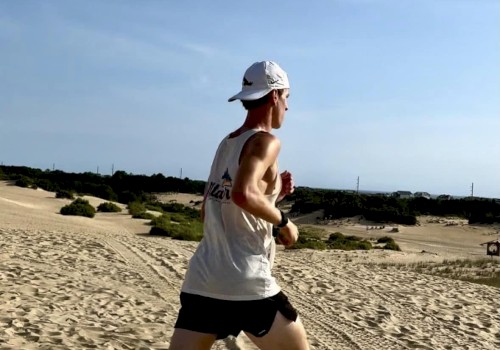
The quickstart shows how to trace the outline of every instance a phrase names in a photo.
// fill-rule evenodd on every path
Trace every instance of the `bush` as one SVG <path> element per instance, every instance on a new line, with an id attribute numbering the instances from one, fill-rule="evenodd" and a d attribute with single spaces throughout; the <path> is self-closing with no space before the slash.
<path id="1" fill-rule="evenodd" d="M 328 240 L 331 241 L 342 240 L 344 239 L 344 235 L 343 234 L 339 232 L 337 232 L 330 234 L 330 235 Z"/>
<path id="2" fill-rule="evenodd" d="M 74 193 L 72 191 L 62 190 L 58 190 L 60 191 L 56 192 L 56 198 L 73 199 L 74 199 Z"/>
<path id="3" fill-rule="evenodd" d="M 368 250 L 372 249 L 372 245 L 369 241 L 363 240 L 359 237 L 355 236 L 345 236 L 339 232 L 335 232 L 330 235 L 327 244 L 330 249 L 353 250 Z"/>
<path id="4" fill-rule="evenodd" d="M 397 245 L 393 238 L 388 236 L 385 236 L 378 239 L 377 238 L 377 243 L 384 244 L 385 242 L 385 245 L 381 248 L 383 249 L 390 250 L 401 251 L 400 247 Z"/>
<path id="5" fill-rule="evenodd" d="M 136 201 L 134 202 L 130 202 L 128 205 L 128 210 L 129 214 L 133 216 L 141 214 L 146 212 L 146 208 L 144 204 L 140 202 Z"/>
<path id="6" fill-rule="evenodd" d="M 21 176 L 16 180 L 15 185 L 20 187 L 27 188 L 31 187 L 33 184 L 33 183 L 32 179 L 25 176 Z"/>
<path id="7" fill-rule="evenodd" d="M 50 181 L 46 179 L 37 179 L 36 182 L 37 186 L 47 191 L 53 192 L 57 192 L 61 189 L 56 185 L 54 184 Z"/>
<path id="8" fill-rule="evenodd" d="M 289 249 L 307 249 L 324 250 L 328 248 L 328 247 L 325 241 L 321 240 L 317 240 L 308 238 L 307 237 L 299 236 L 299 237 L 298 241 Z"/>
<path id="9" fill-rule="evenodd" d="M 95 208 L 90 205 L 88 201 L 80 198 L 78 198 L 72 202 L 72 203 L 61 208 L 60 213 L 63 215 L 69 215 L 82 216 L 92 218 L 95 214 Z"/>
<path id="10" fill-rule="evenodd" d="M 192 219 L 196 219 L 200 218 L 200 210 L 186 206 L 182 204 L 178 203 L 164 203 L 152 201 L 147 206 L 150 207 L 161 208 L 160 211 L 172 213 L 179 213 L 183 215 Z"/>
<path id="11" fill-rule="evenodd" d="M 122 210 L 121 208 L 114 203 L 110 202 L 103 202 L 105 203 L 101 203 L 97 208 L 97 211 L 100 212 L 121 212 Z"/>
<path id="12" fill-rule="evenodd" d="M 153 226 L 150 231 L 150 235 L 164 235 L 178 240 L 199 241 L 203 238 L 203 223 L 198 219 L 190 219 L 186 216 L 180 220 L 181 223 L 172 221 L 171 215 L 167 214 L 163 214 L 162 216 L 154 218 L 151 222 Z"/>
<path id="13" fill-rule="evenodd" d="M 394 243 L 394 239 L 393 238 L 388 236 L 386 236 L 379 238 L 377 241 L 377 243 L 387 243 L 391 242 Z"/>
<path id="14" fill-rule="evenodd" d="M 163 213 L 163 210 L 161 206 L 150 204 L 146 204 L 145 206 L 147 210 L 155 211 L 158 212 Z"/>
<path id="15" fill-rule="evenodd" d="M 388 250 L 401 251 L 400 247 L 393 241 L 391 242 L 387 242 L 383 248 L 384 249 Z"/>
<path id="16" fill-rule="evenodd" d="M 326 243 L 323 238 L 326 234 L 326 231 L 306 226 L 301 226 L 299 229 L 299 237 L 296 243 L 288 249 L 312 249 L 323 250 L 328 248 Z"/>
<path id="17" fill-rule="evenodd" d="M 144 212 L 140 212 L 132 215 L 132 218 L 136 219 L 140 219 L 151 220 L 155 218 L 155 215 L 152 214 L 145 211 Z"/>

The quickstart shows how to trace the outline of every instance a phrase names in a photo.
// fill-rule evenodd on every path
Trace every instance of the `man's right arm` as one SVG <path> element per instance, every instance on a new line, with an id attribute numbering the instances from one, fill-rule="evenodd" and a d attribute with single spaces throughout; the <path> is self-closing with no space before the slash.
<path id="1" fill-rule="evenodd" d="M 234 203 L 246 211 L 255 216 L 265 220 L 275 225 L 281 223 L 281 212 L 266 197 L 259 187 L 259 183 L 263 178 L 266 171 L 276 162 L 280 147 L 280 141 L 273 135 L 266 133 L 259 133 L 249 140 L 240 159 L 240 164 L 238 172 L 233 183 L 233 188 L 231 193 L 231 197 Z M 291 245 L 297 240 L 298 232 L 296 226 L 290 221 L 288 225 L 281 229 L 282 236 L 280 240 L 286 245 Z"/>
<path id="2" fill-rule="evenodd" d="M 269 201 L 261 190 L 259 184 L 267 170 L 275 163 L 280 149 L 280 141 L 273 135 L 266 133 L 259 133 L 247 141 L 240 159 L 240 163 L 238 171 L 234 180 L 231 195 L 233 202 L 240 207 L 251 214 L 274 224 L 278 224 L 281 220 L 281 215 L 278 209 Z"/>

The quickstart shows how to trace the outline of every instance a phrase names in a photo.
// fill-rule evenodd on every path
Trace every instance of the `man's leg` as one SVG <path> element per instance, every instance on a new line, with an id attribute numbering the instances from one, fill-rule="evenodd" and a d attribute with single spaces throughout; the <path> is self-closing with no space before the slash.
<path id="1" fill-rule="evenodd" d="M 175 328 L 174 333 L 171 339 L 170 344 L 169 350 L 209 350 L 215 341 L 216 339 L 216 335 L 197 332 L 179 328 Z"/>
<path id="2" fill-rule="evenodd" d="M 295 322 L 286 318 L 278 311 L 276 314 L 272 327 L 266 335 L 262 337 L 257 337 L 247 332 L 245 332 L 248 337 L 262 350 L 309 350 L 306 333 L 302 323 L 298 317 Z"/>

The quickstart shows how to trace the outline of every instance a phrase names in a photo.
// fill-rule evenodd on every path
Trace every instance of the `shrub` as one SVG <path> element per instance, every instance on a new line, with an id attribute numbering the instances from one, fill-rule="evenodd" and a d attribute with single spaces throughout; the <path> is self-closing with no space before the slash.
<path id="1" fill-rule="evenodd" d="M 296 243 L 288 249 L 305 249 L 305 248 L 321 250 L 327 249 L 327 245 L 324 240 L 324 236 L 326 236 L 326 231 L 319 229 L 307 226 L 299 226 L 299 237 Z"/>
<path id="2" fill-rule="evenodd" d="M 391 242 L 394 243 L 394 239 L 393 238 L 388 236 L 386 236 L 379 238 L 377 241 L 377 243 L 387 243 Z"/>
<path id="3" fill-rule="evenodd" d="M 155 235 L 164 235 L 178 240 L 199 241 L 203 238 L 203 223 L 198 219 L 189 219 L 187 216 L 180 220 L 181 223 L 172 221 L 172 216 L 168 214 L 164 214 L 161 216 L 153 219 L 150 223 L 154 226 L 150 229 L 150 234 Z"/>
<path id="4" fill-rule="evenodd" d="M 146 204 L 145 206 L 147 210 L 156 211 L 162 213 L 163 211 L 162 207 L 157 205 L 150 204 Z"/>
<path id="5" fill-rule="evenodd" d="M 385 245 L 381 248 L 383 249 L 390 250 L 401 251 L 400 247 L 396 243 L 393 238 L 388 236 L 385 236 L 377 239 L 377 243 L 384 244 L 385 242 Z"/>
<path id="6" fill-rule="evenodd" d="M 95 208 L 90 205 L 88 201 L 80 198 L 78 198 L 72 202 L 72 203 L 61 208 L 60 213 L 63 215 L 69 215 L 82 216 L 92 218 L 95 214 Z"/>
<path id="7" fill-rule="evenodd" d="M 383 248 L 384 249 L 388 250 L 401 251 L 400 247 L 393 241 L 389 242 L 387 242 Z"/>
<path id="8" fill-rule="evenodd" d="M 344 239 L 344 235 L 343 234 L 339 232 L 335 232 L 330 235 L 328 240 L 331 241 L 341 240 Z"/>
<path id="9" fill-rule="evenodd" d="M 15 185 L 17 186 L 25 188 L 29 188 L 33 183 L 32 179 L 25 176 L 21 176 L 16 180 Z"/>
<path id="10" fill-rule="evenodd" d="M 145 211 L 144 212 L 140 212 L 132 215 L 132 218 L 137 219 L 142 219 L 151 220 L 155 218 L 155 215 L 152 214 Z"/>
<path id="11" fill-rule="evenodd" d="M 54 184 L 50 181 L 46 179 L 37 179 L 36 182 L 37 186 L 47 191 L 53 192 L 57 192 L 61 189 L 56 185 L 58 184 Z"/>
<path id="12" fill-rule="evenodd" d="M 297 241 L 290 249 L 307 249 L 324 250 L 328 248 L 328 247 L 325 241 L 321 240 L 311 239 L 311 238 L 300 235 Z"/>
<path id="13" fill-rule="evenodd" d="M 164 212 L 177 213 L 183 214 L 183 215 L 192 219 L 198 219 L 200 216 L 200 210 L 194 208 L 188 207 L 182 204 L 178 203 L 169 203 L 151 202 L 152 205 L 160 207 Z"/>
<path id="14" fill-rule="evenodd" d="M 359 237 L 355 236 L 345 236 L 339 232 L 335 232 L 330 235 L 327 244 L 330 249 L 353 250 L 368 250 L 372 249 L 372 245 L 369 241 L 363 240 Z"/>
<path id="15" fill-rule="evenodd" d="M 114 203 L 110 202 L 103 202 L 105 203 L 101 203 L 97 208 L 97 211 L 100 212 L 121 212 L 122 210 L 121 208 Z"/>
<path id="16" fill-rule="evenodd" d="M 62 190 L 58 190 L 60 191 L 56 192 L 56 198 L 74 199 L 74 193 L 72 191 Z"/>
<path id="17" fill-rule="evenodd" d="M 141 213 L 146 212 L 146 208 L 144 204 L 140 202 L 134 201 L 136 202 L 130 202 L 128 205 L 128 211 L 130 215 L 135 216 L 133 215 L 138 215 Z"/>

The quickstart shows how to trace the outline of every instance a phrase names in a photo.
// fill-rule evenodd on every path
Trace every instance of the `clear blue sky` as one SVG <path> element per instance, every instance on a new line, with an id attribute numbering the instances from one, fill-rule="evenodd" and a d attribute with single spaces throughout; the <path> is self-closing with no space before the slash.
<path id="1" fill-rule="evenodd" d="M 253 62 L 268 59 L 277 61 L 290 75 L 291 93 L 285 125 L 275 133 L 282 139 L 279 169 L 292 171 L 297 185 L 324 188 L 355 189 L 358 175 L 361 190 L 392 191 L 398 190 L 425 191 L 435 194 L 469 195 L 472 182 L 476 196 L 500 198 L 500 0 L 347 0 L 313 1 L 126 1 L 122 0 L 74 1 L 0 0 L 0 161 L 5 165 L 21 165 L 72 172 L 95 171 L 109 175 L 112 168 L 136 174 L 179 176 L 205 181 L 219 140 L 242 123 L 245 114 L 240 102 L 228 103 L 226 99 L 238 91 L 244 70 Z"/>

